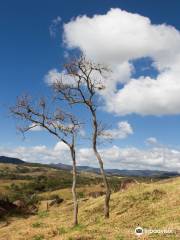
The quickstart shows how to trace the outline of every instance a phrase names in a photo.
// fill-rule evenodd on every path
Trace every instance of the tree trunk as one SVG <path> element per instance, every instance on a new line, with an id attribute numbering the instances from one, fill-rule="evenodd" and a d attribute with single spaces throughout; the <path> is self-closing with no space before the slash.
<path id="1" fill-rule="evenodd" d="M 109 204 L 111 193 L 111 192 L 107 179 L 104 169 L 103 162 L 101 157 L 97 149 L 97 145 L 98 129 L 96 115 L 95 111 L 91 110 L 93 117 L 93 125 L 94 129 L 93 136 L 93 150 L 98 161 L 99 162 L 100 170 L 103 180 L 106 191 L 105 201 L 104 206 L 104 214 L 105 218 L 109 218 Z"/>
<path id="2" fill-rule="evenodd" d="M 76 158 L 74 146 L 72 146 L 71 149 L 71 154 L 73 165 L 73 178 L 72 191 L 74 206 L 74 211 L 73 224 L 74 226 L 78 225 L 78 203 L 77 199 L 76 186 L 76 180 L 77 182 L 76 175 L 77 171 L 76 170 Z"/>
<path id="3" fill-rule="evenodd" d="M 106 176 L 103 165 L 103 162 L 100 155 L 97 150 L 95 146 L 95 148 L 93 147 L 94 152 L 96 156 L 96 157 L 98 160 L 100 167 L 100 169 L 103 180 L 106 191 L 105 201 L 104 208 L 104 214 L 105 218 L 109 218 L 109 204 L 111 192 L 110 189 Z"/>

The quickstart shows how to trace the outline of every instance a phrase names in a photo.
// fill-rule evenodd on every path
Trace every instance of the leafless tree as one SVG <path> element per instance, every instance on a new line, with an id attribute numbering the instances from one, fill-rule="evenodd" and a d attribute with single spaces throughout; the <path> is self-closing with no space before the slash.
<path id="1" fill-rule="evenodd" d="M 102 135 L 103 131 L 102 124 L 98 121 L 97 114 L 98 101 L 97 96 L 98 91 L 105 89 L 105 85 L 103 81 L 104 77 L 109 70 L 108 68 L 100 64 L 93 63 L 93 62 L 88 60 L 83 55 L 79 58 L 71 61 L 65 65 L 65 70 L 63 73 L 61 78 L 54 82 L 53 87 L 57 94 L 57 98 L 61 99 L 68 101 L 70 105 L 79 104 L 84 104 L 89 111 L 92 117 L 93 134 L 92 135 L 92 147 L 95 155 L 99 163 L 101 173 L 106 191 L 104 210 L 105 217 L 108 218 L 109 216 L 109 204 L 111 192 L 105 172 L 103 164 L 102 156 L 98 150 L 98 138 Z"/>
<path id="2" fill-rule="evenodd" d="M 73 165 L 73 178 L 72 191 L 74 206 L 74 217 L 73 221 L 74 225 L 78 225 L 78 203 L 76 189 L 77 177 L 76 162 L 75 139 L 76 141 L 77 132 L 80 126 L 80 124 L 73 115 L 66 113 L 60 108 L 56 108 L 50 107 L 51 111 L 50 111 L 47 103 L 43 97 L 36 103 L 32 102 L 31 97 L 27 96 L 18 97 L 16 105 L 10 108 L 11 113 L 16 117 L 24 121 L 24 125 L 18 128 L 23 134 L 28 131 L 38 127 L 47 130 L 50 134 L 54 135 L 57 139 L 67 145 L 70 151 Z"/>

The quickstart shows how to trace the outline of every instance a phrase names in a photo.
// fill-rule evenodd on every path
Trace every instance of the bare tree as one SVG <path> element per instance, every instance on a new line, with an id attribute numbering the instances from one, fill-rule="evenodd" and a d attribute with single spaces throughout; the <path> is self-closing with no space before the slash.
<path id="1" fill-rule="evenodd" d="M 76 189 L 77 177 L 76 162 L 76 158 L 75 143 L 77 132 L 80 126 L 79 122 L 75 118 L 73 115 L 65 113 L 64 111 L 59 108 L 55 108 L 50 111 L 48 106 L 44 98 L 41 98 L 35 105 L 32 101 L 30 96 L 23 96 L 18 98 L 15 106 L 10 108 L 11 113 L 15 116 L 19 118 L 24 121 L 24 125 L 18 128 L 23 134 L 28 131 L 34 128 L 39 127 L 46 130 L 51 134 L 55 136 L 60 141 L 67 145 L 70 151 L 73 165 L 73 178 L 72 191 L 74 206 L 74 218 L 73 220 L 74 226 L 78 224 L 78 203 Z"/>
<path id="2" fill-rule="evenodd" d="M 97 92 L 102 91 L 105 87 L 103 80 L 103 74 L 109 72 L 108 68 L 100 64 L 96 64 L 88 60 L 83 56 L 78 59 L 76 59 L 65 65 L 65 70 L 61 78 L 54 82 L 53 86 L 56 92 L 59 99 L 68 101 L 70 105 L 79 104 L 84 104 L 88 109 L 92 117 L 93 134 L 92 135 L 92 145 L 94 153 L 99 163 L 101 173 L 106 191 L 104 210 L 105 217 L 108 218 L 109 216 L 109 204 L 111 192 L 105 172 L 102 157 L 99 152 L 97 147 L 98 143 L 98 139 L 102 134 L 103 130 L 102 125 L 97 118 L 97 109 L 98 105 Z"/>

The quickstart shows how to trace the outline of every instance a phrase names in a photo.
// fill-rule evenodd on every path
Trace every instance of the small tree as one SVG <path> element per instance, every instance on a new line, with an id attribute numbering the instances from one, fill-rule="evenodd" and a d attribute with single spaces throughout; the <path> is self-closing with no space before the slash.
<path id="1" fill-rule="evenodd" d="M 92 61 L 89 61 L 83 56 L 78 59 L 76 59 L 65 65 L 65 73 L 62 74 L 62 78 L 57 80 L 53 85 L 54 89 L 58 93 L 57 97 L 64 100 L 68 101 L 70 105 L 79 104 L 84 104 L 88 109 L 92 117 L 92 125 L 93 129 L 92 140 L 92 147 L 95 155 L 99 163 L 101 173 L 106 191 L 104 210 L 105 217 L 108 218 L 109 216 L 109 204 L 111 192 L 104 169 L 102 157 L 99 152 L 97 147 L 98 143 L 98 138 L 102 135 L 103 131 L 102 124 L 98 121 L 97 116 L 97 110 L 98 112 L 97 105 L 98 105 L 97 96 L 98 91 L 102 91 L 105 87 L 103 80 L 104 79 L 103 74 L 109 71 L 105 66 L 98 64 L 93 63 Z"/>
<path id="2" fill-rule="evenodd" d="M 51 113 L 45 100 L 45 99 L 41 98 L 35 105 L 29 96 L 23 96 L 18 98 L 15 106 L 10 108 L 11 113 L 15 116 L 19 118 L 24 121 L 24 125 L 18 128 L 23 134 L 28 131 L 34 128 L 39 127 L 46 130 L 52 135 L 53 135 L 60 141 L 67 145 L 70 151 L 72 160 L 73 170 L 73 178 L 72 191 L 74 206 L 74 217 L 73 221 L 74 225 L 78 225 L 78 203 L 76 189 L 77 176 L 76 163 L 76 158 L 75 143 L 77 132 L 80 126 L 79 122 L 75 118 L 73 115 L 66 113 L 59 108 L 51 108 Z"/>

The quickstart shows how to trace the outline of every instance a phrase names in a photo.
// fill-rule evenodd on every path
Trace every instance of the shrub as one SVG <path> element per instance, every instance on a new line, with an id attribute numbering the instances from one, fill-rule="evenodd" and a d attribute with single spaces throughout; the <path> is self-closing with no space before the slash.
<path id="1" fill-rule="evenodd" d="M 40 234 L 36 235 L 35 235 L 32 240 L 43 240 L 44 239 L 44 235 Z"/>
<path id="2" fill-rule="evenodd" d="M 59 235 L 64 234 L 68 231 L 64 230 L 66 229 L 62 227 L 58 228 L 57 227 L 57 231 Z"/>
<path id="3" fill-rule="evenodd" d="M 142 194 L 142 200 L 149 200 L 153 201 L 162 199 L 162 197 L 167 193 L 163 191 L 158 189 L 155 189 L 151 192 L 147 191 Z"/>
<path id="4" fill-rule="evenodd" d="M 53 194 L 49 196 L 48 200 L 60 199 L 59 195 L 57 194 Z"/>
<path id="5" fill-rule="evenodd" d="M 80 198 L 84 198 L 85 197 L 84 192 L 77 192 L 77 197 Z"/>
<path id="6" fill-rule="evenodd" d="M 46 211 L 40 211 L 39 213 L 38 211 L 38 215 L 40 218 L 44 218 L 49 216 L 49 213 Z"/>
<path id="7" fill-rule="evenodd" d="M 44 224 L 40 222 L 36 222 L 32 224 L 33 229 L 34 228 L 38 228 L 44 226 Z"/>

